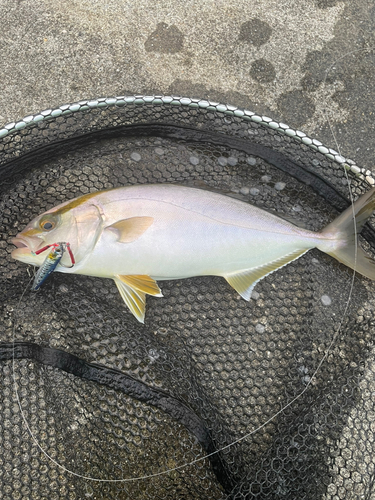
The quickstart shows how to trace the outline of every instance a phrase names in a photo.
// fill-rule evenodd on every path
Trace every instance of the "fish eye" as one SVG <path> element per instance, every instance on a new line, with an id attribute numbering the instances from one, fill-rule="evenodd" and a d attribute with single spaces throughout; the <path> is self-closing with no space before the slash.
<path id="1" fill-rule="evenodd" d="M 48 221 L 43 221 L 40 225 L 43 230 L 48 231 L 52 230 L 55 226 L 55 223 L 51 221 L 47 220 Z"/>

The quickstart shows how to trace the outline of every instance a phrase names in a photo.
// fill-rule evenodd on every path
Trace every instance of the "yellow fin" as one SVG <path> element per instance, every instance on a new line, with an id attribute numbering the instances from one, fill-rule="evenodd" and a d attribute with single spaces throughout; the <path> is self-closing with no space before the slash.
<path id="1" fill-rule="evenodd" d="M 303 255 L 308 250 L 298 250 L 276 260 L 261 266 L 234 274 L 223 276 L 227 281 L 244 299 L 249 301 L 253 290 L 255 286 L 261 279 Z"/>
<path id="2" fill-rule="evenodd" d="M 126 219 L 121 220 L 107 227 L 106 229 L 115 230 L 118 236 L 118 241 L 124 243 L 129 243 L 138 239 L 152 224 L 155 218 L 146 216 L 142 216 L 140 217 L 134 217 Z"/>
<path id="3" fill-rule="evenodd" d="M 114 280 L 122 298 L 135 317 L 142 323 L 144 323 L 146 299 L 146 294 L 155 296 L 162 297 L 161 291 L 156 282 L 150 277 L 146 275 L 116 275 Z"/>
<path id="4" fill-rule="evenodd" d="M 150 295 L 161 297 L 163 296 L 160 289 L 155 280 L 153 280 L 150 276 L 146 275 L 118 275 L 117 277 L 124 283 L 140 292 Z"/>

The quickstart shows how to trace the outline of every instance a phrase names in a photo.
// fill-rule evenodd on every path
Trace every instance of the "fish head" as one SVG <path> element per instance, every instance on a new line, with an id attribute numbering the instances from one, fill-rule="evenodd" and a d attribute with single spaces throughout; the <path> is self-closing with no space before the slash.
<path id="1" fill-rule="evenodd" d="M 17 248 L 12 251 L 12 257 L 22 262 L 36 266 L 41 266 L 47 256 L 47 251 L 37 252 L 47 246 L 62 242 L 69 243 L 76 265 L 86 258 L 95 246 L 101 234 L 103 220 L 100 207 L 90 200 L 86 200 L 81 197 L 62 204 L 42 214 L 31 221 L 12 241 Z M 67 252 L 63 256 L 61 263 L 66 266 L 71 266 L 72 262 Z"/>

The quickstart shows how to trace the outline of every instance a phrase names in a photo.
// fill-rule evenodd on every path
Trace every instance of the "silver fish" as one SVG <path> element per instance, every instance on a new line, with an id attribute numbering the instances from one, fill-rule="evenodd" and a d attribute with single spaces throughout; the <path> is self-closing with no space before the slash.
<path id="1" fill-rule="evenodd" d="M 155 280 L 167 280 L 206 275 L 222 276 L 245 300 L 249 300 L 254 287 L 259 280 L 296 259 L 312 248 L 317 248 L 370 279 L 375 279 L 375 261 L 368 257 L 359 245 L 355 255 L 355 237 L 375 208 L 375 188 L 371 189 L 320 232 L 313 232 L 299 227 L 275 215 L 244 202 L 218 193 L 174 185 L 159 184 L 129 186 L 87 194 L 64 203 L 35 218 L 12 242 L 18 247 L 12 253 L 13 257 L 23 262 L 39 266 L 43 264 L 43 257 L 34 253 L 44 245 L 60 241 L 70 242 L 76 262 L 74 268 L 58 267 L 56 271 L 110 278 L 114 280 L 126 304 L 139 321 L 144 322 L 146 295 L 163 296 Z M 68 257 L 63 256 L 60 263 L 68 265 Z"/>

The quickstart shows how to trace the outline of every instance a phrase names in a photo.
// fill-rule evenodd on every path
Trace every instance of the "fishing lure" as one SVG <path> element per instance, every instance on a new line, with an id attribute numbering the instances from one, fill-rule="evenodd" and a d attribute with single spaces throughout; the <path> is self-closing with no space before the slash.
<path id="1" fill-rule="evenodd" d="M 59 243 L 55 243 L 51 245 L 46 246 L 34 253 L 37 255 L 43 252 L 49 248 L 51 249 L 42 265 L 39 268 L 34 279 L 33 284 L 31 290 L 34 291 L 38 290 L 52 272 L 54 272 L 56 268 L 59 264 L 64 265 L 60 263 L 65 251 L 67 249 L 71 259 L 72 265 L 63 267 L 73 267 L 75 263 L 74 257 L 70 248 L 70 243 L 61 242 Z"/>

